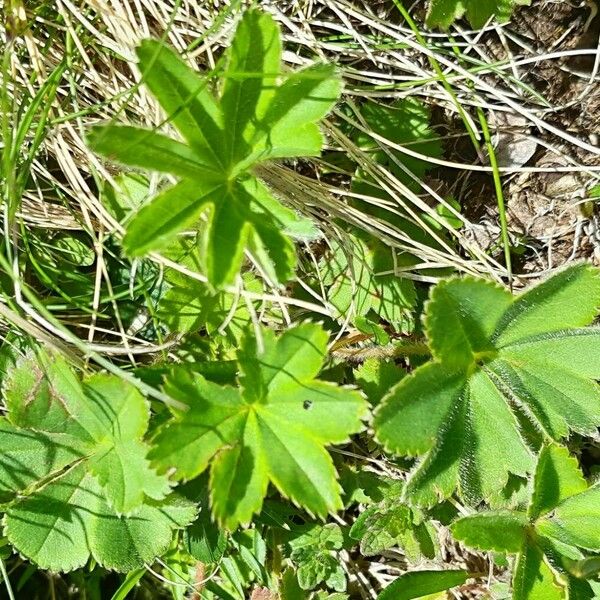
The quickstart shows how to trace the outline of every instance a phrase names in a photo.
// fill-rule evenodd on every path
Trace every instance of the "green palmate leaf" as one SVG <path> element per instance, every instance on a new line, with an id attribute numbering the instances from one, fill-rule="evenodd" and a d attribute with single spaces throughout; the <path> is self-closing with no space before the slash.
<path id="1" fill-rule="evenodd" d="M 475 503 L 497 497 L 508 481 L 510 474 L 525 477 L 533 468 L 533 454 L 520 428 L 525 418 L 548 438 L 558 440 L 572 431 L 590 435 L 600 423 L 600 391 L 593 379 L 600 377 L 600 329 L 583 327 L 593 320 L 600 302 L 600 279 L 597 269 L 581 264 L 565 270 L 516 298 L 494 284 L 469 278 L 453 278 L 438 284 L 433 290 L 426 308 L 425 323 L 427 336 L 434 360 L 418 369 L 390 392 L 376 412 L 375 427 L 378 437 L 390 451 L 411 456 L 426 455 L 412 474 L 406 492 L 412 502 L 431 505 L 451 495 L 457 487 L 467 501 Z"/>
<path id="2" fill-rule="evenodd" d="M 489 19 L 495 16 L 501 22 L 508 21 L 515 7 L 519 5 L 529 5 L 531 0 L 430 0 L 430 4 L 427 19 L 428 25 L 433 27 L 437 26 L 446 29 L 457 19 L 466 16 L 469 21 L 474 28 L 482 28 Z"/>
<path id="3" fill-rule="evenodd" d="M 342 592 L 346 590 L 346 577 L 339 558 L 335 553 L 343 548 L 343 534 L 339 526 L 335 524 L 328 524 L 324 526 L 313 525 L 309 527 L 307 531 L 292 540 L 290 544 L 292 551 L 290 557 L 297 567 L 297 576 L 300 587 L 305 590 L 311 590 L 323 583 L 329 588 Z"/>
<path id="4" fill-rule="evenodd" d="M 119 516 L 105 501 L 102 489 L 94 477 L 80 464 L 33 493 L 21 498 L 10 506 L 4 519 L 4 533 L 14 548 L 43 568 L 55 571 L 68 571 L 84 566 L 91 556 L 103 567 L 124 572 L 144 566 L 166 550 L 172 539 L 173 530 L 187 526 L 195 517 L 195 506 L 184 500 L 171 496 L 161 503 L 146 503 L 131 517 Z"/>
<path id="5" fill-rule="evenodd" d="M 27 357 L 16 364 L 4 379 L 3 394 L 9 417 L 0 421 L 0 444 L 3 450 L 0 466 L 0 492 L 10 501 L 4 521 L 4 533 L 16 550 L 45 569 L 67 571 L 83 566 L 91 556 L 105 568 L 127 571 L 145 565 L 167 549 L 174 530 L 186 525 L 195 517 L 195 506 L 170 494 L 169 480 L 152 470 L 146 457 L 148 448 L 143 440 L 148 425 L 149 413 L 147 404 L 137 390 L 117 377 L 99 374 L 88 378 L 82 384 L 60 356 L 40 352 L 38 358 Z"/>
<path id="6" fill-rule="evenodd" d="M 594 596 L 589 584 L 581 579 L 577 580 L 571 575 L 574 561 L 580 561 L 584 557 L 579 548 L 597 551 L 600 547 L 600 510 L 600 495 L 597 485 L 588 489 L 575 460 L 570 457 L 567 450 L 554 444 L 548 444 L 542 448 L 536 469 L 534 483 L 526 516 L 523 512 L 484 512 L 459 519 L 452 526 L 452 533 L 458 539 L 478 549 L 503 551 L 518 554 L 513 573 L 513 600 L 591 600 Z"/>
<path id="7" fill-rule="evenodd" d="M 195 71 L 187 65 L 170 49 L 156 41 L 147 39 L 142 41 L 137 50 L 137 54 L 144 83 L 157 99 L 168 116 L 170 121 L 198 155 L 217 170 L 224 165 L 225 156 L 219 153 L 223 146 L 224 123 L 221 111 L 210 89 L 208 81 L 200 79 Z"/>
<path id="8" fill-rule="evenodd" d="M 165 247 L 182 231 L 199 226 L 202 213 L 208 218 L 202 228 L 204 244 L 204 264 L 210 284 L 217 288 L 233 283 L 244 259 L 244 251 L 249 250 L 273 284 L 291 278 L 295 264 L 294 246 L 282 231 L 312 232 L 306 222 L 280 204 L 249 169 L 258 162 L 277 157 L 319 155 L 323 140 L 316 123 L 330 110 L 340 94 L 341 83 L 331 67 L 318 65 L 285 76 L 281 76 L 281 45 L 279 28 L 269 14 L 250 9 L 243 16 L 227 52 L 225 79 L 219 94 L 214 93 L 207 78 L 202 78 L 173 52 L 158 42 L 149 40 L 142 42 L 137 51 L 143 79 L 185 141 L 180 142 L 157 133 L 132 127 L 107 125 L 93 128 L 88 136 L 91 147 L 111 159 L 126 165 L 172 174 L 182 181 L 161 192 L 138 212 L 129 223 L 123 245 L 130 256 L 138 257 Z"/>
<path id="9" fill-rule="evenodd" d="M 361 429 L 361 420 L 366 410 L 366 402 L 357 392 L 314 379 L 320 370 L 326 350 L 327 335 L 320 327 L 306 324 L 293 328 L 276 339 L 271 331 L 262 330 L 262 349 L 250 335 L 246 337 L 238 354 L 241 389 L 219 386 L 193 375 L 167 381 L 167 393 L 189 405 L 190 409 L 158 432 L 151 457 L 161 472 L 173 470 L 175 479 L 191 479 L 211 466 L 210 488 L 213 515 L 230 529 L 249 521 L 253 513 L 259 511 L 269 483 L 273 483 L 281 493 L 315 514 L 323 515 L 342 507 L 334 466 L 323 445 L 346 441 L 349 435 Z"/>
<path id="10" fill-rule="evenodd" d="M 351 537 L 360 540 L 360 550 L 363 555 L 368 556 L 376 555 L 389 548 L 397 546 L 402 550 L 409 560 L 418 561 L 424 556 L 430 559 L 434 559 L 436 552 L 436 546 L 423 514 L 419 511 L 410 507 L 400 499 L 403 485 L 395 483 L 385 493 L 385 499 L 378 504 L 367 508 L 358 518 L 352 527 L 350 533 Z"/>
<path id="11" fill-rule="evenodd" d="M 408 600 L 417 599 L 428 595 L 447 590 L 465 583 L 469 577 L 469 572 L 460 570 L 449 570 L 445 571 L 417 571 L 404 574 L 395 580 L 378 595 L 377 600 Z"/>
<path id="12" fill-rule="evenodd" d="M 588 485 L 581 473 L 576 459 L 570 456 L 566 448 L 553 444 L 544 448 L 539 457 L 535 474 L 534 487 L 528 513 L 530 518 L 535 519 L 546 514 L 555 508 L 559 503 L 573 495 L 578 494 L 586 490 Z"/>
<path id="13" fill-rule="evenodd" d="M 136 389 L 116 377 L 105 375 L 96 375 L 88 379 L 83 386 L 60 357 L 41 354 L 39 362 L 32 358 L 22 361 L 9 375 L 4 385 L 4 395 L 9 410 L 8 417 L 15 429 L 5 429 L 6 443 L 18 432 L 32 441 L 27 451 L 34 452 L 44 431 L 49 442 L 46 453 L 57 452 L 51 464 L 46 461 L 47 472 L 40 472 L 40 465 L 30 464 L 32 476 L 28 481 L 24 478 L 12 491 L 21 490 L 49 475 L 58 465 L 65 466 L 69 464 L 59 457 L 67 458 L 70 452 L 77 451 L 76 460 L 71 453 L 71 463 L 83 461 L 88 471 L 96 476 L 116 514 L 128 513 L 142 505 L 146 498 L 161 499 L 170 491 L 168 480 L 151 469 L 146 458 L 148 448 L 143 440 L 148 425 L 149 413 L 146 402 Z"/>

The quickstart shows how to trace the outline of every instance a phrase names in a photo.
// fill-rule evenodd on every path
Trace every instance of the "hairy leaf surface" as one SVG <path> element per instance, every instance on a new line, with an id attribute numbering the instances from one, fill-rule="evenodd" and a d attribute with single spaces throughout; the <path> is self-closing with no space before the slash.
<path id="1" fill-rule="evenodd" d="M 470 278 L 452 278 L 442 282 L 433 289 L 426 307 L 425 328 L 434 359 L 404 379 L 385 397 L 376 413 L 375 427 L 378 438 L 390 451 L 409 456 L 424 456 L 410 478 L 406 493 L 412 502 L 429 506 L 448 497 L 458 488 L 463 498 L 474 504 L 497 497 L 507 483 L 510 474 L 525 477 L 534 469 L 534 455 L 521 430 L 524 417 L 548 439 L 559 440 L 573 431 L 586 435 L 592 434 L 600 423 L 600 390 L 594 380 L 600 377 L 600 328 L 583 328 L 594 320 L 600 301 L 600 280 L 597 269 L 582 263 L 567 269 L 517 297 L 491 283 Z"/>
<path id="2" fill-rule="evenodd" d="M 378 595 L 377 600 L 409 600 L 421 598 L 439 592 L 447 590 L 465 583 L 469 577 L 469 572 L 460 570 L 430 571 L 420 571 L 410 572 L 402 575 L 395 580 Z"/>
<path id="3" fill-rule="evenodd" d="M 568 450 L 555 444 L 548 444 L 542 449 L 536 468 L 534 486 L 531 492 L 527 514 L 515 511 L 483 512 L 459 519 L 451 527 L 454 536 L 468 545 L 483 550 L 503 551 L 517 554 L 513 575 L 513 600 L 545 600 L 590 599 L 594 596 L 588 583 L 574 578 L 570 573 L 571 563 L 584 557 L 580 549 L 596 551 L 600 548 L 600 513 L 598 509 L 600 497 L 598 485 L 588 488 L 575 460 L 569 455 Z"/>
<path id="4" fill-rule="evenodd" d="M 455 536 L 469 546 L 481 549 L 515 553 L 519 551 L 524 543 L 528 521 L 524 513 L 505 511 L 500 512 L 487 512 L 473 515 L 458 521 L 453 525 L 452 531 Z"/>

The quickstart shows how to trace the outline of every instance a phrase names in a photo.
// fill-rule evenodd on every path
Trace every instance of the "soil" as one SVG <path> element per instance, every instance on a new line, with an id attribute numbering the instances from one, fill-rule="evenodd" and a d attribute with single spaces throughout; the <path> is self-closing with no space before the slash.
<path id="1" fill-rule="evenodd" d="M 597 210 L 593 203 L 585 202 L 589 188 L 597 184 L 592 174 L 572 172 L 562 173 L 518 173 L 503 179 L 510 235 L 515 252 L 513 259 L 514 272 L 525 277 L 519 282 L 524 285 L 544 273 L 569 261 L 586 258 L 600 264 L 600 251 Z M 538 55 L 569 50 L 598 48 L 600 29 L 597 0 L 574 2 L 554 0 L 542 0 L 519 10 L 505 30 L 505 44 L 493 32 L 488 35 L 486 41 L 489 54 L 500 60 L 508 58 L 507 49 L 514 55 Z M 538 61 L 518 69 L 519 79 L 541 95 L 552 107 L 544 109 L 544 120 L 592 145 L 597 145 L 600 132 L 600 88 L 595 81 L 595 55 Z M 495 133 L 502 132 L 495 150 L 499 157 L 507 148 L 513 153 L 522 154 L 516 146 L 524 142 L 525 162 L 515 161 L 514 166 L 551 168 L 568 167 L 574 163 L 600 166 L 600 156 L 565 142 L 557 136 L 548 135 L 513 116 L 514 123 L 501 123 Z M 469 174 L 457 183 L 454 173 L 454 184 L 468 216 L 475 225 L 469 233 L 480 245 L 501 260 L 502 250 L 498 242 L 500 233 L 496 203 L 488 200 L 495 197 L 492 178 L 485 174 Z M 468 160 L 473 153 L 464 139 L 452 150 L 455 160 Z M 527 139 L 534 151 L 527 157 Z M 542 108 L 522 102 L 530 108 Z M 545 142 L 536 144 L 535 140 L 540 138 Z"/>

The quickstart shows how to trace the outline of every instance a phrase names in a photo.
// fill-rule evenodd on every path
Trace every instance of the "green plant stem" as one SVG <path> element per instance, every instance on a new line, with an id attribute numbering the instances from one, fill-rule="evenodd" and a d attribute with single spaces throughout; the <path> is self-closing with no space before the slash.
<path id="1" fill-rule="evenodd" d="M 130 591 L 134 588 L 146 572 L 146 568 L 142 568 L 128 572 L 123 582 L 115 593 L 110 600 L 125 600 Z"/>
<path id="2" fill-rule="evenodd" d="M 481 155 L 481 146 L 478 139 L 477 134 L 472 128 L 464 110 L 441 67 L 435 57 L 431 56 L 428 59 L 439 80 L 444 88 L 451 98 L 454 105 L 464 124 L 470 139 L 477 153 Z M 414 33 L 417 40 L 422 46 L 428 46 L 419 29 L 413 20 L 408 11 L 402 4 L 400 0 L 393 0 L 395 5 L 406 21 L 410 28 Z"/>
<path id="3" fill-rule="evenodd" d="M 11 586 L 6 568 L 4 561 L 0 558 L 0 572 L 6 587 L 8 596 L 10 600 L 16 600 Z"/>
<path id="4" fill-rule="evenodd" d="M 508 274 L 508 281 L 510 289 L 512 290 L 512 268 L 509 237 L 504 195 L 503 193 L 501 177 L 486 117 L 482 109 L 478 106 L 477 111 L 478 115 L 489 156 L 490 166 L 492 167 L 494 184 L 501 228 L 501 236 L 504 250 L 505 264 Z"/>
<path id="5" fill-rule="evenodd" d="M 12 118 L 13 114 L 13 103 L 9 94 L 9 86 L 11 58 L 13 50 L 13 41 L 9 39 L 2 56 L 1 75 L 2 79 L 0 87 L 0 109 L 1 131 L 3 143 L 2 156 L 2 171 L 0 180 L 2 184 L 1 197 L 4 216 L 4 234 L 6 251 L 10 261 L 12 255 L 11 248 L 11 221 L 10 216 L 12 209 L 12 203 L 16 181 L 16 165 L 11 159 L 11 153 L 13 138 Z"/>

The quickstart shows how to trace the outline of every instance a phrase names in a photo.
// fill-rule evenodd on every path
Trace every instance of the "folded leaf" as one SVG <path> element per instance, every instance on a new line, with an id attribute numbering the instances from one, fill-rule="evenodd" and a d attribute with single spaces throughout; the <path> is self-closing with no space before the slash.
<path id="1" fill-rule="evenodd" d="M 514 569 L 513 580 L 513 600 L 567 600 L 565 587 L 559 579 L 559 575 L 548 564 L 541 549 L 533 545 L 524 545 L 522 552 L 518 556 Z"/>
<path id="2" fill-rule="evenodd" d="M 535 473 L 533 494 L 529 508 L 529 517 L 535 519 L 553 510 L 562 500 L 586 490 L 588 486 L 580 470 L 576 459 L 570 456 L 566 448 L 553 444 L 547 444 L 541 451 Z"/>
<path id="3" fill-rule="evenodd" d="M 274 271 L 277 281 L 284 281 L 292 275 L 295 264 L 295 254 L 293 246 L 289 240 L 278 231 L 282 224 L 277 222 L 272 214 L 262 210 L 262 205 L 255 201 L 253 196 L 248 190 L 250 186 L 264 188 L 261 184 L 250 181 L 227 189 L 222 188 L 221 193 L 213 196 L 213 208 L 209 216 L 210 223 L 204 237 L 205 242 L 203 246 L 208 280 L 217 287 L 230 283 L 238 272 L 243 259 L 244 250 L 251 235 L 256 235 L 264 252 L 259 258 L 267 257 L 269 261 L 274 267 Z M 259 199 L 267 192 L 266 188 L 258 191 Z"/>
<path id="4" fill-rule="evenodd" d="M 152 199 L 150 203 L 143 207 L 129 223 L 122 245 L 131 256 L 142 256 L 151 250 L 158 250 L 169 244 L 178 233 L 197 224 L 201 213 L 207 208 L 208 204 L 223 194 L 221 184 L 209 179 L 201 180 L 185 180 L 169 188 Z"/>
<path id="5" fill-rule="evenodd" d="M 238 27 L 229 49 L 225 83 L 223 89 L 221 101 L 225 124 L 225 134 L 227 138 L 230 155 L 229 164 L 234 165 L 247 153 L 247 143 L 257 124 L 261 119 L 275 92 L 275 85 L 281 69 L 281 45 L 279 28 L 270 15 L 256 10 L 250 10 L 245 13 Z"/>
<path id="6" fill-rule="evenodd" d="M 93 127 L 88 134 L 87 140 L 92 150 L 106 156 L 115 162 L 152 171 L 172 174 L 182 178 L 199 179 L 214 177 L 217 173 L 214 166 L 202 156 L 193 151 L 189 146 L 153 131 L 129 126 L 106 125 Z"/>
<path id="7" fill-rule="evenodd" d="M 221 110 L 212 93 L 207 80 L 199 78 L 197 73 L 186 64 L 173 50 L 154 40 L 147 39 L 142 41 L 136 50 L 144 83 L 158 100 L 170 121 L 198 155 L 202 156 L 217 169 L 221 168 L 226 164 L 223 145 L 224 127 Z"/>

